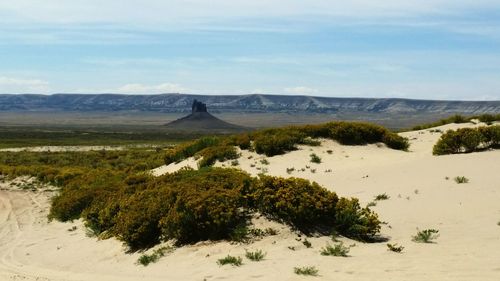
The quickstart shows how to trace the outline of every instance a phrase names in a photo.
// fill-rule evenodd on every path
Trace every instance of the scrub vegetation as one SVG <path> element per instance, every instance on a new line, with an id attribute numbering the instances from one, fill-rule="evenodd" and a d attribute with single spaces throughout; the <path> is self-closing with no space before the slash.
<path id="1" fill-rule="evenodd" d="M 231 239 L 232 234 L 242 225 L 249 225 L 251 213 L 258 212 L 273 220 L 282 222 L 305 232 L 327 232 L 335 230 L 343 235 L 367 241 L 379 232 L 380 224 L 377 215 L 368 208 L 361 208 L 357 199 L 339 198 L 335 193 L 307 180 L 295 178 L 286 179 L 268 176 L 252 177 L 241 170 L 205 167 L 199 170 L 183 169 L 175 173 L 157 177 L 149 176 L 148 170 L 162 164 L 161 153 L 145 150 L 38 153 L 34 152 L 0 153 L 0 174 L 9 177 L 25 175 L 36 177 L 39 181 L 60 187 L 60 193 L 53 198 L 49 218 L 68 222 L 82 217 L 87 228 L 97 235 L 118 238 L 129 246 L 131 250 L 146 249 L 166 240 L 173 240 L 180 245 L 206 240 Z"/>
<path id="2" fill-rule="evenodd" d="M 461 115 L 454 115 L 444 119 L 442 119 L 436 122 L 423 124 L 415 126 L 410 130 L 422 130 L 440 126 L 454 123 L 458 124 L 463 123 L 467 123 L 475 119 L 488 124 L 491 124 L 496 121 L 500 121 L 500 114 L 481 114 L 483 115 L 468 116 L 468 117 Z"/>
<path id="3" fill-rule="evenodd" d="M 292 150 L 299 144 L 315 144 L 317 138 L 330 138 L 349 145 L 383 142 L 392 148 L 405 150 L 408 146 L 407 140 L 379 126 L 360 123 L 333 122 L 320 125 L 312 125 L 257 131 L 253 133 L 222 137 L 205 137 L 165 150 L 154 150 L 146 148 L 128 149 L 117 151 L 63 152 L 0 152 L 0 175 L 6 177 L 31 176 L 43 183 L 48 183 L 60 188 L 59 193 L 53 198 L 48 219 L 70 221 L 81 218 L 90 232 L 100 237 L 115 237 L 123 242 L 133 251 L 147 249 L 165 241 L 171 241 L 178 246 L 208 240 L 241 240 L 241 229 L 250 229 L 252 214 L 259 213 L 272 220 L 285 224 L 302 233 L 326 235 L 337 233 L 360 241 L 373 241 L 378 235 L 381 223 L 375 213 L 367 207 L 361 207 L 357 198 L 341 198 L 316 183 L 297 178 L 282 178 L 260 174 L 257 178 L 237 169 L 209 167 L 215 162 L 238 157 L 237 146 L 241 149 L 251 149 L 268 156 Z M 199 170 L 185 168 L 173 173 L 154 178 L 148 171 L 165 163 L 177 162 L 192 156 L 201 157 Z M 149 256 L 144 256 L 143 263 L 155 260 Z"/>
<path id="4" fill-rule="evenodd" d="M 238 158 L 234 147 L 238 147 L 243 150 L 252 150 L 259 154 L 263 154 L 267 156 L 280 155 L 290 151 L 296 150 L 298 145 L 319 145 L 319 138 L 335 140 L 344 145 L 362 145 L 381 142 L 386 144 L 390 148 L 400 150 L 406 150 L 410 147 L 408 140 L 380 126 L 366 123 L 348 122 L 331 122 L 323 124 L 315 125 L 293 126 L 288 127 L 259 130 L 254 132 L 231 136 L 221 137 L 206 137 L 180 145 L 168 151 L 164 162 L 168 164 L 181 161 L 189 157 L 203 157 L 198 166 L 212 166 L 217 160 L 222 161 Z M 316 159 L 311 159 L 317 163 L 322 161 L 319 157 Z"/>
<path id="5" fill-rule="evenodd" d="M 495 125 L 491 126 L 486 126 L 474 128 L 462 128 L 455 130 L 449 130 L 443 134 L 433 148 L 433 155 L 440 155 L 466 153 L 480 151 L 488 149 L 496 149 L 500 148 L 500 125 Z"/>

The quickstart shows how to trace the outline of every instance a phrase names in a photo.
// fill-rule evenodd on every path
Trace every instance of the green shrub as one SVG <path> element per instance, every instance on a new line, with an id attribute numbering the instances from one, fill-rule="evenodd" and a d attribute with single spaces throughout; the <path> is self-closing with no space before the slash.
<path id="1" fill-rule="evenodd" d="M 210 147 L 215 146 L 221 143 L 220 138 L 216 137 L 204 137 L 194 141 L 179 145 L 174 148 L 166 152 L 165 159 L 165 164 L 170 164 L 175 162 L 179 162 L 187 158 L 194 156 L 198 152 L 206 148 Z"/>
<path id="2" fill-rule="evenodd" d="M 433 240 L 437 239 L 439 231 L 435 229 L 425 229 L 427 230 L 418 231 L 416 235 L 412 237 L 412 241 L 420 243 L 432 243 Z"/>
<path id="3" fill-rule="evenodd" d="M 470 121 L 469 119 L 461 115 L 457 114 L 455 115 L 454 115 L 449 119 L 453 122 L 452 123 L 460 124 L 461 123 L 466 123 Z"/>
<path id="4" fill-rule="evenodd" d="M 120 205 L 120 209 L 116 217 L 116 223 L 112 231 L 133 250 L 150 247 L 160 242 L 161 230 L 159 224 L 160 219 L 166 215 L 169 210 L 173 207 L 173 191 L 161 191 L 150 189 L 133 194 L 128 198 L 123 200 Z"/>
<path id="5" fill-rule="evenodd" d="M 278 231 L 272 228 L 267 228 L 263 231 L 268 235 L 269 235 L 273 236 L 278 234 Z"/>
<path id="6" fill-rule="evenodd" d="M 290 224 L 304 231 L 310 230 L 310 226 L 332 225 L 335 214 L 335 208 L 338 198 L 336 194 L 325 189 L 316 184 L 303 179 L 293 178 L 286 179 L 268 176 L 261 176 L 259 180 L 254 187 L 254 191 L 251 195 L 251 204 L 264 215 Z"/>
<path id="7" fill-rule="evenodd" d="M 268 165 L 271 163 L 266 159 L 262 159 L 261 158 L 260 163 L 264 165 Z"/>
<path id="8" fill-rule="evenodd" d="M 335 220 L 335 227 L 338 232 L 350 238 L 361 240 L 371 240 L 380 230 L 380 222 L 376 213 L 372 212 L 368 207 L 362 208 L 360 207 L 358 199 L 354 198 L 349 199 L 345 198 L 341 198 L 336 205 Z"/>
<path id="9" fill-rule="evenodd" d="M 358 123 L 339 122 L 332 125 L 330 134 L 332 139 L 336 140 L 342 144 L 353 145 L 360 145 L 370 143 L 381 142 L 386 132 L 386 130 L 380 126 L 368 124 Z"/>
<path id="10" fill-rule="evenodd" d="M 86 188 L 82 188 L 76 189 L 76 188 L 69 191 L 63 192 L 53 198 L 51 208 L 48 216 L 50 220 L 55 219 L 63 222 L 78 219 L 83 211 L 90 206 L 97 192 L 94 190 Z"/>
<path id="11" fill-rule="evenodd" d="M 236 242 L 245 243 L 249 241 L 250 239 L 250 231 L 246 222 L 243 222 L 233 228 L 232 232 L 229 235 L 229 239 Z"/>
<path id="12" fill-rule="evenodd" d="M 172 252 L 173 250 L 173 248 L 167 247 L 163 247 L 161 248 L 156 250 L 151 254 L 150 255 L 144 254 L 139 257 L 138 262 L 140 264 L 144 266 L 146 266 L 150 264 L 150 263 L 154 263 L 158 261 L 161 257 L 165 256 L 166 252 Z"/>
<path id="13" fill-rule="evenodd" d="M 384 143 L 390 148 L 393 149 L 407 151 L 410 145 L 408 139 L 393 133 L 386 133 L 383 138 L 382 141 Z"/>
<path id="14" fill-rule="evenodd" d="M 155 263 L 159 258 L 158 256 L 154 255 L 150 255 L 144 254 L 139 257 L 137 262 L 142 265 L 145 266 L 149 265 L 151 263 Z"/>
<path id="15" fill-rule="evenodd" d="M 221 266 L 225 265 L 230 264 L 234 266 L 241 266 L 242 264 L 242 258 L 240 257 L 236 257 L 228 255 L 228 256 L 225 257 L 218 260 L 217 263 L 217 264 Z"/>
<path id="16" fill-rule="evenodd" d="M 404 248 L 403 246 L 398 246 L 397 244 L 393 244 L 387 243 L 389 244 L 386 244 L 388 248 L 388 250 L 393 252 L 400 253 L 402 252 Z"/>
<path id="17" fill-rule="evenodd" d="M 498 148 L 500 147 L 500 126 L 498 125 L 494 125 L 496 126 L 480 127 L 478 129 L 482 136 L 485 147 Z"/>
<path id="18" fill-rule="evenodd" d="M 438 141 L 434 146 L 433 149 L 433 153 L 434 155 L 438 155 L 453 154 L 460 153 L 461 151 L 462 143 L 461 145 L 460 135 L 457 131 L 449 130 L 442 135 Z"/>
<path id="19" fill-rule="evenodd" d="M 374 201 L 370 202 L 366 205 L 367 208 L 374 207 L 378 204 Z"/>
<path id="20" fill-rule="evenodd" d="M 328 245 L 321 249 L 320 254 L 326 256 L 336 256 L 347 257 L 350 250 L 350 247 L 344 246 L 345 245 L 341 242 L 334 245 L 335 246 Z"/>
<path id="21" fill-rule="evenodd" d="M 196 154 L 203 158 L 198 162 L 198 167 L 206 167 L 211 166 L 217 161 L 224 162 L 222 161 L 237 159 L 239 156 L 234 146 L 211 146 L 213 147 L 208 147 L 202 150 Z"/>
<path id="22" fill-rule="evenodd" d="M 376 201 L 386 200 L 390 199 L 390 196 L 385 193 L 377 195 L 374 199 Z"/>
<path id="23" fill-rule="evenodd" d="M 175 200 L 165 216 L 160 220 L 159 225 L 162 230 L 162 234 L 167 238 L 175 239 L 180 243 L 189 243 L 204 240 L 214 240 L 228 238 L 233 229 L 240 224 L 244 219 L 244 214 L 241 209 L 242 203 L 241 191 L 249 188 L 251 182 L 248 174 L 235 170 L 215 169 L 207 169 L 197 173 L 193 171 L 192 178 L 176 183 L 185 187 L 174 191 Z"/>
<path id="24" fill-rule="evenodd" d="M 321 158 L 317 155 L 315 153 L 311 153 L 313 154 L 310 154 L 310 158 L 311 156 L 310 162 L 319 164 L 320 162 L 321 164 Z"/>
<path id="25" fill-rule="evenodd" d="M 268 156 L 280 155 L 286 152 L 296 150 L 296 145 L 304 142 L 306 136 L 302 133 L 296 130 L 292 129 L 268 129 L 254 134 L 254 143 L 253 143 L 255 150 L 258 154 L 264 154 Z"/>
<path id="26" fill-rule="evenodd" d="M 469 181 L 469 179 L 463 176 L 460 177 L 458 176 L 454 178 L 454 181 L 458 184 L 468 183 Z"/>
<path id="27" fill-rule="evenodd" d="M 263 260 L 266 255 L 262 250 L 258 250 L 253 252 L 247 251 L 245 255 L 249 260 L 254 261 L 259 261 Z"/>
<path id="28" fill-rule="evenodd" d="M 298 275 L 314 276 L 318 276 L 318 269 L 317 269 L 313 266 L 306 266 L 304 267 L 294 267 L 294 273 Z"/>
<path id="29" fill-rule="evenodd" d="M 306 245 L 306 248 L 311 248 L 312 246 L 311 242 L 306 239 L 302 242 L 305 247 Z"/>
<path id="30" fill-rule="evenodd" d="M 482 135 L 478 129 L 466 128 L 462 128 L 457 130 L 461 136 L 461 141 L 464 152 L 471 152 L 476 150 L 483 141 L 483 139 Z"/>
<path id="31" fill-rule="evenodd" d="M 449 130 L 444 134 L 440 138 L 433 148 L 433 154 L 436 155 L 455 154 L 460 153 L 467 153 L 489 148 L 497 148 L 500 142 L 500 125 L 495 126 L 472 128 L 462 128 L 455 130 Z"/>
<path id="32" fill-rule="evenodd" d="M 232 144 L 239 147 L 240 149 L 245 150 L 249 149 L 251 146 L 251 139 L 249 135 L 245 133 L 245 134 L 236 135 L 231 137 L 230 144 Z"/>

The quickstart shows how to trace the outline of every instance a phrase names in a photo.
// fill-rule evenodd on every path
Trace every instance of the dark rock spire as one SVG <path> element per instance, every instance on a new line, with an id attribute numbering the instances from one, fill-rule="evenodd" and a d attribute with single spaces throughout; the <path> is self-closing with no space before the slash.
<path id="1" fill-rule="evenodd" d="M 207 108 L 205 103 L 200 102 L 195 99 L 194 100 L 192 106 L 192 113 L 199 112 L 207 112 Z"/>

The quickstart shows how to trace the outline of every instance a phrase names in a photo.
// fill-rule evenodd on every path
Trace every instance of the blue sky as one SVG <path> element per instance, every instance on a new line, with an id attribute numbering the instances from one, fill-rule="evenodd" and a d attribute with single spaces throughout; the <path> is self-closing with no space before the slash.
<path id="1" fill-rule="evenodd" d="M 363 0 L 344 1 L 330 0 L 256 0 L 250 1 L 230 0 L 144 0 L 140 1 L 94 0 L 0 0 L 0 93 L 103 93 L 151 94 L 174 92 L 201 94 L 248 94 L 255 93 L 355 97 L 394 97 L 428 99 L 500 100 L 500 1 L 482 0 L 471 1 L 449 0 L 387 0 L 383 1 Z"/>

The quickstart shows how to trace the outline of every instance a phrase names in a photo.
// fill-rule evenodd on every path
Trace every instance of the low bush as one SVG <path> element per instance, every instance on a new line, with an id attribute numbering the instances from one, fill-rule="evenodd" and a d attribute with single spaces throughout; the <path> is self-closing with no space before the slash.
<path id="1" fill-rule="evenodd" d="M 382 140 L 382 142 L 386 144 L 389 148 L 397 150 L 400 150 L 407 151 L 410 145 L 408 139 L 393 133 L 389 133 L 391 134 L 385 134 Z"/>
<path id="2" fill-rule="evenodd" d="M 455 130 L 449 130 L 443 134 L 433 148 L 433 154 L 436 155 L 455 154 L 460 153 L 467 153 L 492 148 L 498 148 L 500 143 L 500 125 L 493 126 L 472 128 L 462 128 Z"/>
<path id="3" fill-rule="evenodd" d="M 386 244 L 388 248 L 388 250 L 393 252 L 400 253 L 402 252 L 404 248 L 403 246 L 398 246 L 397 244 L 393 244 L 387 243 L 389 244 Z"/>
<path id="4" fill-rule="evenodd" d="M 292 225 L 303 231 L 311 230 L 311 227 L 325 226 L 332 227 L 335 216 L 335 209 L 338 198 L 336 194 L 325 189 L 316 184 L 303 179 L 293 178 L 286 179 L 262 175 L 256 184 L 250 197 L 252 206 L 263 214 L 273 219 L 279 220 Z"/>
<path id="5" fill-rule="evenodd" d="M 307 266 L 303 267 L 294 267 L 294 273 L 298 275 L 315 276 L 317 276 L 319 271 L 313 266 Z"/>
<path id="6" fill-rule="evenodd" d="M 310 162 L 319 164 L 320 162 L 321 164 L 321 158 L 317 155 L 315 153 L 311 153 L 313 154 L 310 154 Z"/>
<path id="7" fill-rule="evenodd" d="M 269 165 L 270 163 L 267 159 L 263 159 L 259 161 L 261 162 L 260 163 L 264 165 Z"/>
<path id="8" fill-rule="evenodd" d="M 367 207 L 361 208 L 358 199 L 354 198 L 349 199 L 345 198 L 341 198 L 336 205 L 335 216 L 335 229 L 341 234 L 347 237 L 365 241 L 370 241 L 380 230 L 380 221 L 377 214 L 372 211 Z"/>
<path id="9" fill-rule="evenodd" d="M 420 243 L 432 243 L 433 240 L 437 239 L 439 235 L 439 231 L 435 229 L 425 229 L 427 230 L 418 231 L 416 235 L 412 237 L 412 241 Z"/>
<path id="10" fill-rule="evenodd" d="M 217 137 L 204 137 L 197 140 L 183 144 L 177 146 L 167 151 L 165 158 L 165 164 L 170 164 L 175 162 L 179 162 L 185 159 L 193 156 L 200 151 L 206 148 L 218 145 L 221 143 L 221 139 Z"/>
<path id="11" fill-rule="evenodd" d="M 341 242 L 331 246 L 332 245 L 328 245 L 321 249 L 320 254 L 326 256 L 336 256 L 347 257 L 350 250 L 350 247 L 346 246 Z"/>
<path id="12" fill-rule="evenodd" d="M 375 196 L 374 200 L 377 201 L 386 200 L 390 199 L 390 196 L 385 193 L 381 194 L 380 194 L 376 196 Z"/>
<path id="13" fill-rule="evenodd" d="M 222 146 L 223 145 L 208 147 L 195 154 L 203 157 L 198 163 L 198 167 L 206 167 L 211 166 L 217 161 L 224 162 L 222 161 L 237 159 L 239 156 L 235 147 L 226 145 Z"/>
<path id="14" fill-rule="evenodd" d="M 50 220 L 54 219 L 62 221 L 68 221 L 78 219 L 84 210 L 89 207 L 96 196 L 97 191 L 89 188 L 75 188 L 70 191 L 61 193 L 53 198 L 51 208 L 48 216 Z"/>
<path id="15" fill-rule="evenodd" d="M 165 216 L 174 203 L 172 199 L 173 191 L 163 191 L 148 189 L 133 194 L 129 197 L 121 201 L 119 210 L 116 216 L 116 224 L 112 227 L 112 231 L 133 250 L 150 247 L 160 242 L 161 229 L 158 222 Z"/>
<path id="16" fill-rule="evenodd" d="M 245 206 L 242 196 L 242 191 L 248 189 L 251 184 L 251 179 L 248 174 L 240 171 L 221 169 L 203 169 L 198 172 L 190 170 L 188 175 L 181 175 L 177 178 L 173 179 L 171 200 L 172 204 L 167 213 L 159 221 L 159 225 L 165 238 L 175 239 L 180 243 L 188 243 L 206 240 L 214 240 L 228 238 L 233 229 L 244 221 L 245 215 L 241 208 Z M 168 201 L 161 204 L 167 205 Z"/>
<path id="17" fill-rule="evenodd" d="M 458 176 L 454 178 L 454 181 L 458 184 L 468 183 L 469 181 L 469 179 L 463 176 L 460 177 Z"/>
<path id="18" fill-rule="evenodd" d="M 311 242 L 306 239 L 302 242 L 305 247 L 306 245 L 306 248 L 311 248 L 312 246 Z"/>
<path id="19" fill-rule="evenodd" d="M 246 222 L 241 222 L 240 224 L 234 227 L 229 235 L 229 239 L 232 241 L 236 242 L 245 243 L 249 241 L 250 239 L 250 232 L 248 226 Z"/>
<path id="20" fill-rule="evenodd" d="M 286 152 L 296 150 L 297 148 L 297 144 L 303 144 L 306 137 L 306 135 L 302 133 L 297 130 L 289 128 L 282 128 L 280 129 L 269 129 L 257 132 L 253 134 L 253 143 L 255 151 L 259 154 L 264 154 L 267 156 L 271 156 L 283 154 Z"/>
<path id="21" fill-rule="evenodd" d="M 500 125 L 494 125 L 496 126 L 479 127 L 478 129 L 481 135 L 482 135 L 482 139 L 485 147 L 494 148 L 499 148 L 500 146 Z"/>
<path id="22" fill-rule="evenodd" d="M 155 250 L 152 254 L 148 255 L 149 254 L 144 254 L 140 256 L 137 262 L 142 265 L 145 266 L 149 265 L 150 263 L 154 263 L 156 262 L 168 252 L 172 252 L 173 250 L 173 248 L 169 247 L 162 247 L 162 248 Z"/>
<path id="23" fill-rule="evenodd" d="M 245 255 L 246 257 L 247 258 L 252 261 L 260 261 L 264 259 L 266 255 L 262 250 L 256 250 L 258 251 L 250 252 L 252 251 L 247 251 Z"/>
<path id="24" fill-rule="evenodd" d="M 229 144 L 232 144 L 239 147 L 240 149 L 245 150 L 251 148 L 251 139 L 249 135 L 249 134 L 244 133 L 246 134 L 235 135 L 231 137 L 230 138 Z"/>
<path id="25" fill-rule="evenodd" d="M 380 126 L 368 124 L 358 123 L 339 122 L 331 127 L 330 137 L 338 141 L 342 144 L 353 145 L 361 145 L 369 143 L 382 142 L 383 138 L 386 133 L 386 130 Z"/>
<path id="26" fill-rule="evenodd" d="M 242 258 L 240 257 L 236 257 L 228 255 L 228 256 L 225 257 L 218 260 L 217 263 L 217 264 L 221 266 L 229 264 L 235 266 L 241 266 L 242 264 Z"/>
<path id="27" fill-rule="evenodd" d="M 490 124 L 496 121 L 500 121 L 500 114 L 492 115 L 494 114 L 481 114 L 483 115 L 475 116 L 475 118 L 476 118 L 480 121 L 485 123 Z"/>

